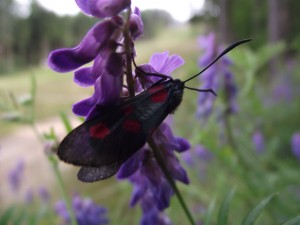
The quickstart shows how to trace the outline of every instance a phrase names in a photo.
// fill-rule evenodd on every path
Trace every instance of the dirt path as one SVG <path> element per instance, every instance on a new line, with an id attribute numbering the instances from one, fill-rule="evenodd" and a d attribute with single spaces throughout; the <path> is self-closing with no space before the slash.
<path id="1" fill-rule="evenodd" d="M 0 206 L 2 207 L 17 201 L 24 201 L 25 194 L 30 190 L 36 190 L 42 186 L 49 188 L 53 185 L 54 179 L 52 169 L 50 164 L 44 153 L 43 144 L 38 139 L 32 129 L 28 127 L 23 127 L 15 132 L 5 137 L 0 137 L 0 190 Z M 17 192 L 12 190 L 8 180 L 8 175 L 20 160 L 24 161 L 24 172 L 21 181 L 21 189 Z M 61 121 L 57 118 L 53 119 L 50 119 L 37 124 L 37 128 L 39 132 L 48 132 L 52 127 L 59 136 L 64 136 L 65 131 Z M 63 170 L 70 169 L 70 166 L 60 164 Z"/>

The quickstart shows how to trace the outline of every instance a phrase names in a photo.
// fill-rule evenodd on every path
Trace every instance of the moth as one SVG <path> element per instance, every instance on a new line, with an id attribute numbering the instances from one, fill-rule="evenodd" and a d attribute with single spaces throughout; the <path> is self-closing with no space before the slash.
<path id="1" fill-rule="evenodd" d="M 70 132 L 62 141 L 59 146 L 57 154 L 61 160 L 81 167 L 78 173 L 78 179 L 84 182 L 92 182 L 108 178 L 114 175 L 119 170 L 120 166 L 142 147 L 146 142 L 148 137 L 163 121 L 171 112 L 172 114 L 180 104 L 182 100 L 184 89 L 194 90 L 200 92 L 209 92 L 216 95 L 212 89 L 198 89 L 189 87 L 184 84 L 200 75 L 224 55 L 239 45 L 249 41 L 252 39 L 245 39 L 234 43 L 225 49 L 220 55 L 201 71 L 195 75 L 184 81 L 177 79 L 172 79 L 171 77 L 161 74 L 145 74 L 152 76 L 158 76 L 162 78 L 146 90 L 142 92 L 134 97 L 128 98 L 112 108 L 107 108 L 99 107 L 100 114 L 88 120 Z"/>

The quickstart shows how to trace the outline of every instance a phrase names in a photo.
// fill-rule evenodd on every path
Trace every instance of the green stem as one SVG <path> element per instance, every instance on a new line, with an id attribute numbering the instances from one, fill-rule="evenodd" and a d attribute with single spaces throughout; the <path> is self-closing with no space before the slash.
<path id="1" fill-rule="evenodd" d="M 134 82 L 132 72 L 132 63 L 131 65 L 132 59 L 132 53 L 131 51 L 132 43 L 129 31 L 130 20 L 131 12 L 131 8 L 129 7 L 127 11 L 127 20 L 123 31 L 124 39 L 124 46 L 126 54 L 126 82 L 128 86 L 129 97 L 130 95 L 131 97 L 135 96 L 134 86 Z"/>
<path id="2" fill-rule="evenodd" d="M 153 152 L 154 156 L 163 172 L 166 178 L 173 189 L 179 201 L 179 202 L 183 209 L 191 225 L 196 225 L 196 224 L 185 202 L 174 180 L 165 164 L 164 160 L 157 147 L 152 138 L 151 136 L 147 141 Z"/>
<path id="3" fill-rule="evenodd" d="M 71 206 L 71 203 L 68 198 L 67 193 L 64 187 L 63 180 L 59 169 L 58 168 L 58 164 L 57 160 L 54 155 L 50 155 L 49 157 L 49 161 L 51 162 L 53 168 L 57 183 L 61 193 L 63 199 L 66 205 L 68 213 L 69 213 L 71 222 L 71 225 L 78 225 L 74 212 Z"/>

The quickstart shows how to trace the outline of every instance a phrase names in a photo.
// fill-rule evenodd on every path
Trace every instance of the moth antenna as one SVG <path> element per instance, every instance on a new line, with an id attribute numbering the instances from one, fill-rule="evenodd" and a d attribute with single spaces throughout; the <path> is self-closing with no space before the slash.
<path id="1" fill-rule="evenodd" d="M 168 79 L 172 79 L 172 77 L 162 74 L 158 73 L 147 73 L 138 67 L 134 59 L 134 57 L 132 57 L 132 61 L 136 69 L 144 75 L 147 76 L 154 76 L 159 77 L 165 80 Z"/>
<path id="2" fill-rule="evenodd" d="M 218 96 L 217 95 L 213 89 L 201 89 L 193 88 L 185 86 L 183 87 L 190 90 L 193 90 L 199 92 L 209 92 L 213 94 L 214 96 Z"/>
<path id="3" fill-rule="evenodd" d="M 234 43 L 229 46 L 218 55 L 217 58 L 214 59 L 211 63 L 198 73 L 194 75 L 188 79 L 182 82 L 185 83 L 193 79 L 201 74 L 205 71 L 217 61 L 223 56 L 229 52 L 236 47 L 247 42 L 251 41 L 253 39 L 243 39 L 245 40 L 241 40 Z"/>

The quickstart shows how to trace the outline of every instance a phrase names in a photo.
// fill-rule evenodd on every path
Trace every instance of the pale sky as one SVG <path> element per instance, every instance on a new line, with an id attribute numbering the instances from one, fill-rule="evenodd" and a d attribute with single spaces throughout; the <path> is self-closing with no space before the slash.
<path id="1" fill-rule="evenodd" d="M 182 22 L 188 20 L 192 12 L 201 9 L 205 0 L 132 0 L 132 5 L 138 7 L 142 10 L 147 9 L 163 9 L 167 11 L 177 20 Z M 74 0 L 58 0 L 60 1 L 52 0 L 37 0 L 40 4 L 49 10 L 55 11 L 59 15 L 71 14 L 75 14 L 79 12 L 79 10 Z M 23 5 L 29 5 L 30 0 L 15 0 Z"/>

